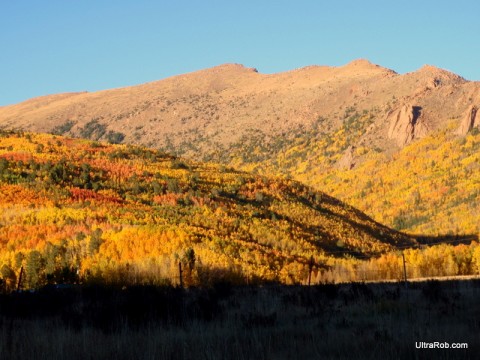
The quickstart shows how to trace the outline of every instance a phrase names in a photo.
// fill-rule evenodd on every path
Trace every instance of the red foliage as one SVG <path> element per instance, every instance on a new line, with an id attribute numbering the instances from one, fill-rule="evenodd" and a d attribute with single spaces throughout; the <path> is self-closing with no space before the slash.
<path id="1" fill-rule="evenodd" d="M 92 190 L 76 188 L 70 188 L 69 190 L 71 194 L 71 199 L 74 201 L 96 201 L 104 203 L 106 202 L 111 203 L 115 203 L 119 204 L 123 201 L 118 197 L 113 194 L 107 194 L 96 192 Z"/>
<path id="2" fill-rule="evenodd" d="M 30 161 L 33 157 L 31 153 L 23 152 L 9 152 L 11 153 L 6 153 L 2 155 L 0 155 L 0 158 L 4 158 L 11 161 L 21 161 L 26 162 Z"/>

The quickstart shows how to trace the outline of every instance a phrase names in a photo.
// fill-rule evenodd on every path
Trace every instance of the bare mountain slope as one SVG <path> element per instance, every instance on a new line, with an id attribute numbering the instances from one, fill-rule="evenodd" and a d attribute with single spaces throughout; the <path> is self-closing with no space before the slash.
<path id="1" fill-rule="evenodd" d="M 124 134 L 119 138 L 126 142 L 166 148 L 190 157 L 215 156 L 215 151 L 228 151 L 230 145 L 257 131 L 265 135 L 265 141 L 290 132 L 311 129 L 320 118 L 328 120 L 322 124 L 325 135 L 338 130 L 349 112 L 372 111 L 374 117 L 369 127 L 355 142 L 387 149 L 404 146 L 416 138 L 422 137 L 445 125 L 449 119 L 455 119 L 460 127 L 461 119 L 471 106 L 480 105 L 480 83 L 468 81 L 452 73 L 430 66 L 425 66 L 415 72 L 402 75 L 364 60 L 356 60 L 342 67 L 311 66 L 282 73 L 267 75 L 237 64 L 227 64 L 204 70 L 137 86 L 90 93 L 75 93 L 45 96 L 14 105 L 0 108 L 0 126 L 46 132 L 52 131 L 105 140 L 109 131 Z M 94 120 L 87 131 L 85 125 Z"/>

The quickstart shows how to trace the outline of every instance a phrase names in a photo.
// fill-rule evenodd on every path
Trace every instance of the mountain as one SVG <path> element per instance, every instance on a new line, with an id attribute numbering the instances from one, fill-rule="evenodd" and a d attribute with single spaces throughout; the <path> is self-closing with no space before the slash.
<path id="1" fill-rule="evenodd" d="M 339 67 L 311 66 L 277 74 L 262 74 L 254 69 L 235 64 L 229 64 L 132 87 L 97 92 L 51 95 L 0 108 L 0 126 L 81 137 L 118 143 L 142 144 L 194 160 L 219 162 L 236 168 L 268 175 L 277 175 L 294 178 L 358 207 L 378 221 L 405 231 L 436 235 L 440 233 L 478 233 L 479 214 L 478 201 L 479 172 L 475 164 L 480 120 L 477 109 L 480 104 L 480 83 L 466 80 L 448 71 L 427 65 L 414 72 L 401 75 L 363 59 Z"/>
<path id="2" fill-rule="evenodd" d="M 313 128 L 319 118 L 328 119 L 325 131 L 339 129 L 346 113 L 369 111 L 376 113 L 371 126 L 359 141 L 378 143 L 388 148 L 396 143 L 400 146 L 442 127 L 449 119 L 458 119 L 472 106 L 480 103 L 479 83 L 467 81 L 452 73 L 430 66 L 425 66 L 415 72 L 402 75 L 364 60 L 356 60 L 342 67 L 312 66 L 277 74 L 260 74 L 254 69 L 235 64 L 228 64 L 137 86 L 90 93 L 85 92 L 44 96 L 0 109 L 0 125 L 42 132 L 62 129 L 62 125 L 71 123 L 62 130 L 71 135 L 80 135 L 88 122 L 96 120 L 108 130 L 125 134 L 125 142 L 161 147 L 173 145 L 176 151 L 191 156 L 213 154 L 212 146 L 228 146 L 257 131 L 273 138 L 287 132 Z M 99 138 L 106 138 L 104 133 L 89 134 Z M 412 118 L 408 121 L 409 111 Z"/>
<path id="3" fill-rule="evenodd" d="M 334 198 L 292 180 L 278 179 L 236 171 L 223 166 L 186 161 L 155 150 L 127 145 L 113 145 L 43 134 L 1 132 L 0 140 L 0 275 L 7 282 L 17 278 L 21 267 L 25 268 L 26 283 L 31 288 L 48 281 L 65 282 L 74 274 L 80 274 L 84 280 L 136 282 L 178 282 L 178 263 L 182 261 L 191 277 L 195 266 L 197 280 L 204 284 L 215 278 L 244 279 L 251 281 L 280 281 L 284 283 L 297 283 L 306 280 L 310 258 L 314 257 L 319 269 L 328 270 L 337 259 L 366 258 L 419 244 L 416 239 L 381 225 L 359 211 Z"/>

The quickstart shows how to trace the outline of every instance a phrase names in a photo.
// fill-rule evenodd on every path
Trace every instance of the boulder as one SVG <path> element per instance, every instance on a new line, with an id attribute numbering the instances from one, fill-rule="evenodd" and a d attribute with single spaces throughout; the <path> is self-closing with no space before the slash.
<path id="1" fill-rule="evenodd" d="M 421 107 L 407 104 L 402 106 L 402 107 L 391 112 L 387 116 L 387 120 L 390 124 L 388 132 L 388 138 L 395 140 L 398 145 L 402 147 L 408 144 L 416 138 L 420 138 L 428 134 L 428 126 L 421 121 Z"/>
<path id="2" fill-rule="evenodd" d="M 343 155 L 340 159 L 337 164 L 338 168 L 343 169 L 349 170 L 353 168 L 355 166 L 354 155 L 355 150 L 355 146 L 349 146 L 345 151 Z"/>
<path id="3" fill-rule="evenodd" d="M 462 119 L 459 127 L 456 132 L 457 135 L 464 136 L 475 127 L 480 127 L 480 116 L 478 116 L 478 109 L 475 105 L 471 105 L 467 110 Z"/>

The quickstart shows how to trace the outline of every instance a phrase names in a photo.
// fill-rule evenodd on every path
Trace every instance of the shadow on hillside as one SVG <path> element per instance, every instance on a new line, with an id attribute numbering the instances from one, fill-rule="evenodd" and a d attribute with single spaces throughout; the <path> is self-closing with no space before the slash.
<path id="1" fill-rule="evenodd" d="M 339 205 L 349 210 L 353 214 L 363 221 L 366 221 L 369 225 L 356 221 L 345 214 L 338 214 L 322 206 L 322 204 L 316 204 L 310 199 L 305 198 L 300 200 L 303 204 L 313 209 L 321 212 L 339 220 L 349 224 L 353 227 L 360 230 L 365 233 L 382 242 L 388 243 L 394 246 L 398 246 L 402 248 L 415 248 L 421 246 L 430 246 L 442 244 L 458 245 L 463 244 L 468 245 L 474 241 L 478 242 L 480 237 L 476 234 L 463 234 L 451 235 L 451 234 L 431 236 L 432 235 L 411 234 L 396 230 L 378 222 L 361 211 L 356 208 L 350 206 L 340 200 L 322 193 L 323 200 L 335 205 Z M 404 235 L 403 244 L 396 244 L 392 235 L 395 233 Z"/>
<path id="2" fill-rule="evenodd" d="M 413 235 L 416 241 L 421 245 L 434 245 L 446 243 L 448 244 L 455 245 L 463 244 L 468 245 L 473 241 L 477 241 L 478 243 L 479 237 L 477 234 L 466 234 L 462 235 L 439 235 L 435 236 L 421 235 Z"/>
<path id="3" fill-rule="evenodd" d="M 320 212 L 343 223 L 348 224 L 355 229 L 376 239 L 381 242 L 389 244 L 393 246 L 399 245 L 403 247 L 406 246 L 410 246 L 414 247 L 416 238 L 413 236 L 396 230 L 378 222 L 360 210 L 345 203 L 340 200 L 323 193 L 322 194 L 322 203 L 316 204 L 312 199 L 304 198 L 300 199 L 301 202 L 312 209 Z M 337 213 L 323 205 L 323 203 L 338 206 L 348 210 L 349 213 L 345 214 Z M 398 234 L 403 236 L 402 243 L 398 244 L 398 239 L 395 239 L 394 234 Z M 358 221 L 349 215 L 353 215 L 357 217 L 359 221 Z"/>

